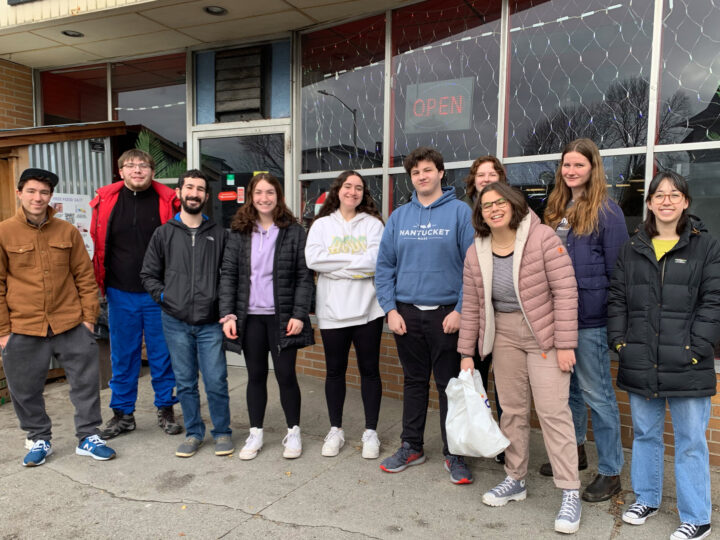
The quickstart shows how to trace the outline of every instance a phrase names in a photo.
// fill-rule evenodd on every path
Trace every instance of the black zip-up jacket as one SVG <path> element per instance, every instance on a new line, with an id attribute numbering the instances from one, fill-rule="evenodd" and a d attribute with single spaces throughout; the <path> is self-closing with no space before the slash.
<path id="1" fill-rule="evenodd" d="M 304 255 L 306 239 L 305 231 L 298 223 L 293 223 L 289 226 L 280 229 L 276 240 L 273 265 L 273 291 L 275 311 L 279 334 L 279 349 L 300 348 L 314 344 L 314 335 L 309 316 L 309 312 L 314 292 L 313 273 L 307 268 Z M 234 314 L 237 316 L 237 338 L 233 340 L 225 340 L 225 347 L 233 352 L 242 353 L 242 341 L 248 309 L 250 289 L 251 255 L 251 234 L 232 230 L 224 256 L 220 284 L 220 315 Z M 294 318 L 303 321 L 303 329 L 299 335 L 286 336 L 286 328 L 290 318 Z"/>
<path id="2" fill-rule="evenodd" d="M 658 261 L 651 240 L 642 228 L 625 244 L 620 253 L 609 291 L 608 320 L 608 338 L 610 346 L 618 352 L 620 360 L 617 381 L 617 387 L 648 398 L 663 397 L 695 397 L 710 396 L 716 394 L 716 379 L 714 365 L 714 345 L 720 338 L 720 243 L 707 233 L 702 223 L 697 218 L 691 217 L 688 225 L 675 246 Z"/>
<path id="3" fill-rule="evenodd" d="M 205 219 L 197 230 L 194 237 L 188 227 L 180 221 L 178 213 L 174 218 L 155 230 L 146 251 L 140 276 L 146 290 L 167 314 L 189 324 L 198 325 L 218 322 L 218 289 L 220 268 L 228 234 L 224 229 L 209 218 Z"/>

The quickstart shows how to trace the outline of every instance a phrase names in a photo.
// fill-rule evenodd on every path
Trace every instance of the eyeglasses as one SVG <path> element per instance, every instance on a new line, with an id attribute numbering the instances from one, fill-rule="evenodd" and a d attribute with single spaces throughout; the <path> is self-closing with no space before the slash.
<path id="1" fill-rule="evenodd" d="M 683 194 L 679 192 L 675 191 L 667 194 L 666 193 L 658 192 L 652 195 L 652 199 L 654 203 L 660 204 L 664 202 L 666 198 L 669 198 L 670 202 L 674 204 L 681 202 L 683 198 Z"/>
<path id="2" fill-rule="evenodd" d="M 488 211 L 492 209 L 493 205 L 497 205 L 498 209 L 502 209 L 507 206 L 508 202 L 505 198 L 500 198 L 492 202 L 481 203 L 481 207 L 483 211 Z"/>
<path id="3" fill-rule="evenodd" d="M 142 170 L 147 170 L 151 168 L 151 166 L 147 163 L 125 163 L 122 167 L 129 170 L 133 170 L 137 168 L 138 168 Z"/>

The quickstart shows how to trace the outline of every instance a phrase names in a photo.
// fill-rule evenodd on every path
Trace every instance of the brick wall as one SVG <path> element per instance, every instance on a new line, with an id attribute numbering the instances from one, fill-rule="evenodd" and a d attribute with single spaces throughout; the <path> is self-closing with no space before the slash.
<path id="1" fill-rule="evenodd" d="M 7 129 L 33 126 L 33 106 L 32 73 L 31 68 L 0 59 L 0 129 Z"/>
<path id="2" fill-rule="evenodd" d="M 392 334 L 386 329 L 383 334 L 381 344 L 380 367 L 384 396 L 396 399 L 402 399 L 403 376 Z M 315 333 L 316 345 L 301 350 L 298 355 L 297 372 L 324 379 L 325 374 L 324 352 L 320 333 L 316 328 Z M 720 393 L 712 398 L 713 407 L 707 434 L 711 465 L 720 465 Z M 632 449 L 632 424 L 629 401 L 627 393 L 616 388 L 616 396 L 620 412 L 622 444 L 625 448 Z M 346 380 L 349 387 L 360 388 L 360 378 L 353 349 L 351 349 L 349 365 Z M 664 434 L 665 454 L 670 456 L 674 455 L 674 439 L 669 411 L 666 417 Z M 434 383 L 431 383 L 430 406 L 437 409 L 439 405 L 437 393 L 434 388 Z M 493 409 L 495 408 L 494 397 L 494 385 L 490 383 L 488 392 Z M 611 362 L 612 381 L 616 381 L 617 371 L 617 362 Z M 533 409 L 532 416 L 532 426 L 539 429 L 539 423 Z M 593 440 L 591 421 L 589 419 L 588 439 Z"/>

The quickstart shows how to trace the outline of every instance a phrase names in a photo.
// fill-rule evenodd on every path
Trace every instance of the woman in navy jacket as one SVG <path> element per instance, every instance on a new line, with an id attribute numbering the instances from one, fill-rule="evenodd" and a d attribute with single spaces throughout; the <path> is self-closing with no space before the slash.
<path id="1" fill-rule="evenodd" d="M 662 495 L 664 451 L 663 436 L 667 401 L 671 412 L 675 443 L 675 473 L 678 511 L 682 524 L 670 538 L 674 540 L 699 539 L 710 535 L 711 501 L 708 445 L 705 436 L 711 409 L 711 396 L 716 393 L 714 345 L 720 338 L 720 244 L 705 231 L 701 222 L 686 212 L 691 201 L 685 178 L 668 170 L 655 176 L 649 186 L 646 201 L 649 210 L 644 224 L 621 251 L 610 289 L 608 333 L 611 345 L 618 351 L 620 360 L 617 385 L 629 393 L 634 434 L 631 472 L 636 501 L 621 517 L 626 522 L 639 526 L 658 511 Z"/>
<path id="2" fill-rule="evenodd" d="M 544 217 L 547 224 L 554 228 L 565 244 L 572 261 L 578 285 L 579 300 L 578 311 L 578 347 L 575 352 L 577 361 L 571 382 L 570 401 L 578 446 L 579 468 L 587 467 L 584 446 L 587 424 L 586 403 L 591 409 L 593 430 L 598 454 L 598 473 L 582 494 L 583 500 L 590 502 L 605 501 L 621 490 L 620 474 L 624 461 L 621 442 L 619 412 L 610 374 L 610 363 L 607 342 L 607 302 L 608 288 L 619 250 L 628 238 L 624 216 L 618 205 L 608 197 L 604 169 L 597 145 L 588 139 L 576 139 L 564 148 Z M 548 464 L 541 467 L 541 473 L 552 472 Z"/>

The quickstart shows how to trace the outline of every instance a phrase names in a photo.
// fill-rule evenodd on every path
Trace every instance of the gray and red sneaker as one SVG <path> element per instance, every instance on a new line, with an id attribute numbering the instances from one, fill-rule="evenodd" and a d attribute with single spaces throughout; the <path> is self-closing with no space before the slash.
<path id="1" fill-rule="evenodd" d="M 384 471 L 390 473 L 396 473 L 405 470 L 407 467 L 424 463 L 425 457 L 423 450 L 414 450 L 408 442 L 403 442 L 401 447 L 391 456 L 382 461 L 380 468 Z"/>
<path id="2" fill-rule="evenodd" d="M 451 482 L 455 484 L 473 484 L 473 477 L 471 472 L 467 466 L 463 457 L 450 454 L 445 456 L 444 466 L 446 471 L 450 473 Z"/>

